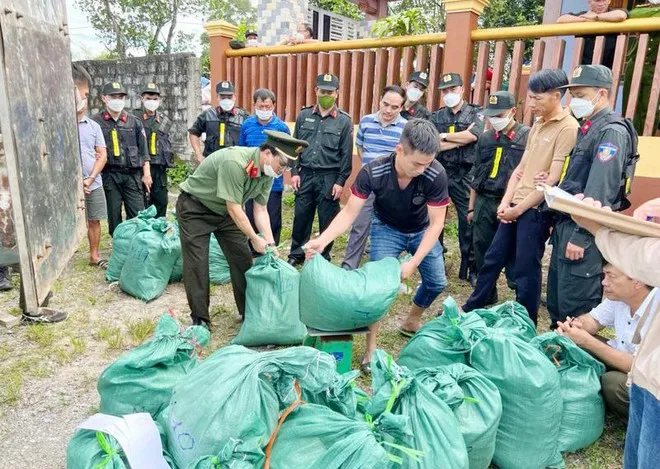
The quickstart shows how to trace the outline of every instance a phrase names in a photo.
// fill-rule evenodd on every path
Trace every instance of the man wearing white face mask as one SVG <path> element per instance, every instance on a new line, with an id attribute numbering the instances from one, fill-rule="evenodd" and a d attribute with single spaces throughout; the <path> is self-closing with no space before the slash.
<path id="1" fill-rule="evenodd" d="M 173 123 L 168 117 L 158 110 L 160 103 L 160 91 L 156 84 L 150 82 L 143 88 L 141 96 L 143 109 L 136 110 L 135 114 L 137 118 L 141 120 L 145 129 L 149 154 L 151 159 L 150 168 L 153 183 L 149 196 L 150 202 L 157 208 L 157 217 L 166 217 L 168 201 L 167 180 L 167 168 L 174 167 L 173 153 L 170 138 L 170 134 Z"/>
<path id="2" fill-rule="evenodd" d="M 274 93 L 270 90 L 265 88 L 260 88 L 254 92 L 253 99 L 255 114 L 244 122 L 239 139 L 239 146 L 255 148 L 263 144 L 267 138 L 266 130 L 272 130 L 291 134 L 288 126 L 274 114 L 276 98 Z M 267 206 L 274 238 L 275 244 L 279 246 L 282 221 L 281 208 L 283 187 L 283 177 L 279 176 L 274 180 Z M 246 212 L 254 229 L 256 229 L 253 213 L 253 201 L 248 201 L 245 206 Z M 253 255 L 258 254 L 253 249 Z"/>
<path id="3" fill-rule="evenodd" d="M 601 65 L 584 65 L 576 68 L 568 88 L 572 96 L 569 106 L 575 117 L 582 120 L 575 147 L 568 158 L 558 186 L 571 194 L 581 194 L 599 201 L 615 210 L 623 210 L 630 205 L 626 198 L 634 166 L 637 137 L 631 124 L 613 112 L 609 105 L 609 94 L 612 84 L 612 71 Z M 553 249 L 547 284 L 548 308 L 553 325 L 558 321 L 564 321 L 567 316 L 575 317 L 597 306 L 602 298 L 602 271 L 603 259 L 595 243 L 594 236 L 576 224 L 568 215 L 558 214 L 551 238 Z"/>
<path id="4" fill-rule="evenodd" d="M 127 93 L 119 82 L 112 82 L 104 85 L 102 99 L 105 107 L 91 119 L 100 124 L 107 147 L 107 162 L 103 170 L 102 178 L 107 204 L 109 231 L 110 235 L 114 234 L 114 230 L 122 221 L 122 202 L 128 219 L 133 218 L 145 208 L 144 189 L 148 192 L 151 188 L 152 182 L 150 170 L 150 160 L 147 147 L 145 131 L 142 122 L 124 110 Z"/>
<path id="5" fill-rule="evenodd" d="M 219 105 L 216 109 L 211 108 L 207 109 L 199 115 L 193 126 L 188 129 L 190 143 L 196 156 L 197 161 L 201 163 L 205 157 L 218 150 L 228 147 L 238 145 L 242 124 L 249 117 L 249 113 L 243 109 L 235 105 L 235 87 L 230 81 L 222 81 L 217 84 L 216 89 Z M 206 138 L 202 152 L 200 138 L 203 133 L 206 133 Z"/>
<path id="6" fill-rule="evenodd" d="M 449 194 L 457 213 L 461 262 L 459 272 L 459 278 L 463 280 L 470 280 L 473 285 L 476 280 L 476 268 L 472 251 L 472 239 L 471 228 L 467 222 L 467 214 L 469 199 L 469 174 L 475 160 L 476 144 L 484 129 L 485 122 L 479 106 L 468 103 L 463 99 L 464 91 L 462 77 L 456 73 L 446 73 L 441 78 L 439 87 L 445 106 L 432 114 L 431 119 L 440 134 L 440 151 L 438 155 L 438 159 L 447 172 L 449 184 Z"/>
<path id="7" fill-rule="evenodd" d="M 402 87 L 406 90 L 406 99 L 400 114 L 404 119 L 409 120 L 413 118 L 429 119 L 431 114 L 425 105 L 422 100 L 429 83 L 427 73 L 422 71 L 415 71 L 410 76 L 407 83 Z"/>
<path id="8" fill-rule="evenodd" d="M 477 144 L 475 165 L 473 169 L 467 220 L 472 225 L 474 255 L 477 271 L 484 266 L 484 257 L 493 240 L 498 227 L 497 211 L 505 192 L 510 178 L 520 162 L 525 149 L 530 128 L 516 121 L 516 104 L 514 96 L 506 91 L 500 91 L 490 95 L 484 114 L 489 121 L 492 128 L 484 133 Z M 506 269 L 507 277 L 510 285 L 515 284 L 513 272 L 513 263 L 510 259 Z M 493 287 L 493 293 L 487 304 L 497 303 L 497 288 Z"/>

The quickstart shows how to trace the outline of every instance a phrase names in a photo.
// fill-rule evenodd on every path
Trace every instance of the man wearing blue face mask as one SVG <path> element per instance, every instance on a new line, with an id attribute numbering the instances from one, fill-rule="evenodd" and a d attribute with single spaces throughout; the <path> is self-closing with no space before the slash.
<path id="1" fill-rule="evenodd" d="M 291 134 L 288 126 L 274 114 L 276 98 L 274 93 L 270 90 L 265 88 L 261 88 L 254 91 L 253 98 L 255 113 L 243 123 L 239 139 L 239 146 L 250 147 L 258 147 L 267 140 L 266 130 L 272 130 Z M 282 212 L 281 208 L 283 187 L 283 177 L 279 176 L 274 180 L 267 206 L 275 244 L 279 246 L 282 221 Z M 246 202 L 245 210 L 253 228 L 256 229 L 253 214 L 253 200 Z M 258 254 L 253 249 L 253 255 Z"/>
<path id="2" fill-rule="evenodd" d="M 459 278 L 463 280 L 470 280 L 474 287 L 476 283 L 476 270 L 472 248 L 472 232 L 467 220 L 467 214 L 469 199 L 469 174 L 475 160 L 476 143 L 483 133 L 485 121 L 479 106 L 464 101 L 464 90 L 462 77 L 456 73 L 447 73 L 442 76 L 438 87 L 441 92 L 444 106 L 432 114 L 431 120 L 440 134 L 440 151 L 437 158 L 447 172 L 448 177 L 450 198 L 456 209 L 458 221 L 459 242 L 461 257 Z"/>
<path id="3" fill-rule="evenodd" d="M 572 194 L 581 194 L 599 201 L 615 210 L 623 210 L 630 205 L 626 198 L 634 169 L 636 153 L 637 136 L 630 122 L 615 114 L 609 106 L 609 95 L 612 84 L 612 71 L 601 65 L 583 65 L 576 68 L 568 88 L 572 97 L 569 106 L 575 117 L 581 121 L 576 144 L 566 162 L 559 183 L 560 188 Z M 600 303 L 602 296 L 602 271 L 603 259 L 595 243 L 594 236 L 579 226 L 567 215 L 558 214 L 551 239 L 553 249 L 547 284 L 548 308 L 553 326 L 558 321 L 564 321 L 567 316 L 574 317 L 591 310 Z"/>
<path id="4" fill-rule="evenodd" d="M 219 107 L 209 108 L 200 114 L 194 124 L 188 130 L 189 140 L 197 161 L 201 163 L 208 155 L 220 149 L 238 145 L 242 124 L 249 117 L 249 113 L 243 109 L 235 105 L 235 87 L 230 81 L 220 81 L 216 86 Z M 207 134 L 202 152 L 200 138 L 203 133 Z"/>

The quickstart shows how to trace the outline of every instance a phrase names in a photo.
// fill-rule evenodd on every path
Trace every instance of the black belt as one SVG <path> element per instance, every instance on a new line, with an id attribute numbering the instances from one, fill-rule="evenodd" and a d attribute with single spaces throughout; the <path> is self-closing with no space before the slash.
<path id="1" fill-rule="evenodd" d="M 142 168 L 132 168 L 114 167 L 110 166 L 110 167 L 105 168 L 102 173 L 118 173 L 127 174 L 134 173 L 138 172 L 142 170 Z"/>
<path id="2" fill-rule="evenodd" d="M 339 168 L 317 168 L 301 167 L 299 171 L 299 172 L 303 172 L 312 174 L 313 175 L 325 175 L 339 172 Z"/>

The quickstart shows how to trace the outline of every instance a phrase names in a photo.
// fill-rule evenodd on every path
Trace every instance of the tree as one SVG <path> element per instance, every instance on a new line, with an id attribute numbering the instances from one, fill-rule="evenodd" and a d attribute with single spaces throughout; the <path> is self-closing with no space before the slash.
<path id="1" fill-rule="evenodd" d="M 310 0 L 309 5 L 355 20 L 362 20 L 364 16 L 357 5 L 349 0 Z"/>
<path id="2" fill-rule="evenodd" d="M 431 27 L 421 8 L 413 8 L 399 13 L 392 14 L 384 18 L 379 19 L 372 27 L 372 34 L 379 38 L 390 36 L 401 36 L 427 33 Z"/>
<path id="3" fill-rule="evenodd" d="M 388 5 L 390 15 L 394 15 L 401 14 L 412 9 L 417 9 L 421 12 L 421 16 L 416 18 L 419 24 L 409 29 L 420 30 L 424 33 L 435 33 L 444 31 L 445 25 L 445 13 L 442 0 L 400 0 L 402 1 L 392 2 Z"/>
<path id="4" fill-rule="evenodd" d="M 97 32 L 104 44 L 112 54 L 120 58 L 126 57 L 129 49 L 143 50 L 148 55 L 159 53 L 171 53 L 177 38 L 185 38 L 176 34 L 178 18 L 182 15 L 191 15 L 202 12 L 211 0 L 76 0 L 78 7 L 88 15 L 88 19 Z"/>

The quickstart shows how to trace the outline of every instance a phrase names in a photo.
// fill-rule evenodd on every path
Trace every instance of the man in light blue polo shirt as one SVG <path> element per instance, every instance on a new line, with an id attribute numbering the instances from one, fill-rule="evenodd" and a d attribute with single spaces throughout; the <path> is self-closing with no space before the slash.
<path id="1" fill-rule="evenodd" d="M 106 163 L 107 158 L 106 145 L 100 125 L 84 114 L 87 108 L 87 98 L 83 96 L 80 89 L 76 87 L 75 92 L 81 162 L 86 211 L 88 237 L 90 249 L 89 264 L 103 268 L 107 267 L 107 261 L 100 257 L 99 248 L 101 233 L 101 220 L 108 218 L 105 194 L 102 185 L 101 173 Z"/>
<path id="2" fill-rule="evenodd" d="M 254 147 L 259 147 L 266 141 L 267 137 L 264 130 L 271 130 L 283 132 L 290 135 L 290 131 L 287 125 L 274 114 L 276 98 L 274 93 L 270 90 L 265 88 L 260 88 L 254 92 L 253 99 L 255 114 L 244 121 L 239 138 L 239 146 Z M 279 245 L 282 222 L 282 194 L 284 186 L 282 175 L 274 179 L 267 205 L 275 245 Z M 245 206 L 246 213 L 255 231 L 257 230 L 253 215 L 253 200 L 248 200 Z M 253 255 L 257 255 L 256 251 L 252 250 Z"/>
<path id="3" fill-rule="evenodd" d="M 400 115 L 407 93 L 400 87 L 393 84 L 384 88 L 377 113 L 366 115 L 359 122 L 356 140 L 356 147 L 363 166 L 380 157 L 389 155 L 393 152 L 400 139 L 407 120 Z M 357 269 L 359 265 L 366 246 L 370 230 L 373 211 L 374 196 L 372 193 L 366 201 L 351 230 L 342 267 L 347 270 Z"/>

